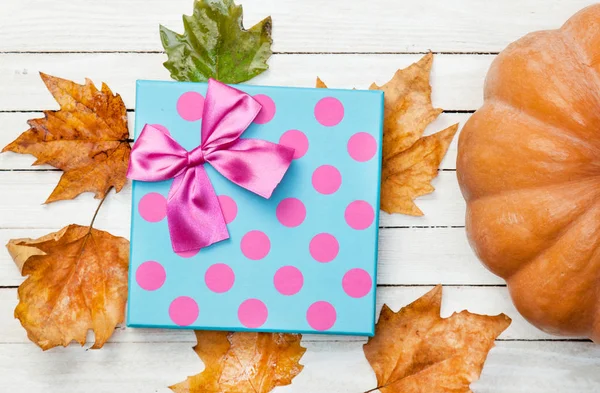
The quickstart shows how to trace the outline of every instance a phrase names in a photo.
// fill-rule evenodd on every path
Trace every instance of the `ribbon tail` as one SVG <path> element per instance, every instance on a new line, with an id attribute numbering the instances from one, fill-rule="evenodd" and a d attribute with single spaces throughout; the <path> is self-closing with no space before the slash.
<path id="1" fill-rule="evenodd" d="M 188 169 L 175 178 L 170 189 L 167 202 L 167 220 L 173 249 L 176 253 L 199 250 L 212 244 L 230 238 L 223 214 L 216 194 L 205 170 L 201 165 Z"/>

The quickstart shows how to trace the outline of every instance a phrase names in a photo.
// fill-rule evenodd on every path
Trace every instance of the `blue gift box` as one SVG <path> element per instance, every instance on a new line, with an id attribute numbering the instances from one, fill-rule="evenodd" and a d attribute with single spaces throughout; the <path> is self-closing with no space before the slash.
<path id="1" fill-rule="evenodd" d="M 242 136 L 280 143 L 295 148 L 294 161 L 270 199 L 264 199 L 228 181 L 206 163 L 205 168 L 216 192 L 227 224 L 230 238 L 197 251 L 176 254 L 172 249 L 166 217 L 166 200 L 172 180 L 159 182 L 133 182 L 129 293 L 127 326 L 221 330 L 374 335 L 379 200 L 383 111 L 383 92 L 377 91 L 319 89 L 239 85 L 235 87 L 253 96 L 264 108 Z M 200 144 L 203 104 L 207 86 L 203 83 L 137 81 L 135 138 L 147 123 L 169 134 L 189 152 Z"/>

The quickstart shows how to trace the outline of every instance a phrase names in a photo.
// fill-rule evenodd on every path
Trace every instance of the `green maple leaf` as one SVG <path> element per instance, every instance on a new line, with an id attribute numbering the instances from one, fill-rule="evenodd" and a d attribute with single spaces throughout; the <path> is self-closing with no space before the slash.
<path id="1" fill-rule="evenodd" d="M 272 22 L 270 15 L 247 31 L 243 26 L 243 10 L 241 5 L 236 5 L 233 0 L 195 0 L 193 15 L 183 15 L 184 33 L 178 34 L 161 25 L 160 32 L 162 44 L 169 58 L 163 65 L 170 71 L 172 79 L 180 81 L 190 81 L 199 82 L 206 81 L 211 77 L 225 83 L 238 83 L 246 81 L 258 75 L 268 69 L 267 61 L 272 53 L 271 48 L 272 40 L 271 36 Z"/>

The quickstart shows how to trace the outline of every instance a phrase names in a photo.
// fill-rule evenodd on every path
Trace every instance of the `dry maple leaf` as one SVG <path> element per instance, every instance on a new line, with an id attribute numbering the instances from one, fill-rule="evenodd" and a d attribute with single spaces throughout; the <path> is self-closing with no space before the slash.
<path id="1" fill-rule="evenodd" d="M 327 88 L 327 85 L 318 77 L 317 76 L 316 83 L 316 88 Z"/>
<path id="2" fill-rule="evenodd" d="M 431 88 L 429 80 L 433 59 L 433 55 L 429 53 L 416 63 L 405 69 L 399 70 L 389 82 L 381 86 L 372 83 L 370 89 L 384 91 L 384 117 L 383 154 L 381 196 L 381 209 L 389 213 L 400 213 L 417 216 L 424 215 L 413 201 L 416 197 L 433 192 L 434 188 L 429 182 L 439 174 L 437 170 L 458 128 L 458 123 L 442 131 L 427 137 L 421 138 L 427 126 L 436 119 L 443 110 L 433 108 L 431 101 Z"/>
<path id="3" fill-rule="evenodd" d="M 276 387 L 290 384 L 293 378 L 301 372 L 304 367 L 298 363 L 306 349 L 300 345 L 302 335 L 296 334 L 270 333 L 263 333 L 195 331 L 198 343 L 194 349 L 205 365 L 205 369 L 202 373 L 187 378 L 187 380 L 170 387 L 175 393 L 198 393 L 202 392 L 221 393 L 267 393 Z"/>
<path id="4" fill-rule="evenodd" d="M 378 387 L 369 391 L 378 389 L 383 393 L 464 393 L 471 392 L 469 385 L 478 379 L 489 351 L 494 345 L 494 341 L 512 322 L 506 315 L 490 316 L 479 315 L 463 311 L 444 319 L 440 317 L 442 294 L 442 287 L 438 286 L 419 299 L 395 313 L 384 304 L 376 327 L 375 334 L 364 346 L 364 352 L 377 377 Z"/>
<path id="5" fill-rule="evenodd" d="M 114 236 L 106 232 L 78 225 L 70 225 L 57 232 L 35 239 L 12 239 L 7 245 L 9 252 L 24 276 L 29 276 L 18 289 L 19 302 L 15 310 L 15 316 L 27 331 L 29 339 L 45 350 L 60 345 L 66 346 L 73 340 L 85 345 L 87 330 L 93 329 L 95 336 L 95 342 L 92 348 L 101 348 L 112 334 L 117 324 L 123 322 L 127 293 L 127 282 L 129 243 L 126 239 Z"/>
<path id="6" fill-rule="evenodd" d="M 432 192 L 436 189 L 431 185 L 431 180 L 438 176 L 438 168 L 444 156 L 458 129 L 458 125 L 454 125 L 435 134 L 418 139 L 414 144 L 406 150 L 392 156 L 386 160 L 385 155 L 382 167 L 381 196 L 380 208 L 388 213 L 399 213 L 416 216 L 424 215 L 414 202 L 415 198 Z"/>
<path id="7" fill-rule="evenodd" d="M 433 108 L 431 100 L 431 88 L 429 79 L 434 55 L 430 53 L 407 68 L 398 70 L 389 82 L 381 86 L 374 84 L 370 86 L 370 90 L 380 90 L 384 92 L 384 126 L 382 154 L 381 209 L 388 213 L 399 213 L 417 216 L 424 215 L 414 202 L 415 198 L 433 192 L 434 188 L 429 182 L 438 175 L 438 168 L 458 128 L 458 123 L 430 136 L 422 137 L 426 127 L 438 117 L 442 110 Z M 326 84 L 317 77 L 316 88 L 326 88 Z"/>
<path id="8" fill-rule="evenodd" d="M 65 171 L 59 182 L 45 203 L 72 198 L 84 192 L 94 192 L 97 199 L 103 198 L 111 187 L 115 187 L 116 191 L 120 191 L 125 184 L 130 151 L 126 109 L 121 97 L 114 94 L 104 83 L 100 92 L 87 78 L 85 85 L 80 85 L 68 80 L 58 78 L 41 73 L 41 77 L 49 90 L 61 107 L 59 111 L 44 111 L 45 118 L 32 119 L 28 121 L 30 128 L 2 150 L 33 155 L 37 158 L 34 165 L 48 164 Z"/>
<path id="9" fill-rule="evenodd" d="M 431 100 L 432 89 L 430 85 L 430 74 L 433 62 L 433 55 L 429 53 L 417 62 L 404 69 L 399 69 L 390 81 L 380 87 L 374 83 L 370 86 L 370 90 L 379 90 L 384 92 L 384 134 L 383 151 L 384 161 L 389 158 L 408 149 L 420 138 L 428 125 L 432 122 L 442 113 L 442 109 L 433 108 Z"/>

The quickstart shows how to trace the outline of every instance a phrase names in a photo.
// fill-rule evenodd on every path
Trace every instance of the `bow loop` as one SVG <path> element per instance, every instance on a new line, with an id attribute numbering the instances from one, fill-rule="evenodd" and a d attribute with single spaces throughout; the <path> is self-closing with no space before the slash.
<path id="1" fill-rule="evenodd" d="M 153 182 L 167 180 L 173 178 L 187 167 L 187 151 L 180 146 L 173 138 L 159 129 L 151 125 L 145 125 L 135 143 L 131 151 L 130 160 L 127 177 L 136 180 Z M 156 148 L 160 145 L 160 149 Z"/>
<path id="2" fill-rule="evenodd" d="M 256 139 L 241 139 L 240 137 L 259 113 L 261 105 L 249 95 L 210 78 L 204 104 L 200 146 L 188 152 L 166 133 L 150 125 L 146 125 L 133 145 L 128 172 L 128 178 L 140 181 L 161 181 L 173 179 L 167 200 L 167 220 L 174 252 L 197 250 L 229 237 L 225 221 L 218 199 L 203 165 L 208 162 L 222 175 L 234 183 L 268 199 L 283 177 L 292 161 L 294 150 L 278 144 Z"/>
<path id="3" fill-rule="evenodd" d="M 242 134 L 248 127 L 256 117 L 262 108 L 260 104 L 250 96 L 230 86 L 220 83 L 213 79 L 209 79 L 208 84 L 208 92 L 204 104 L 201 137 L 202 142 L 201 145 L 206 153 L 221 149 L 227 148 L 228 145 L 239 139 Z"/>

